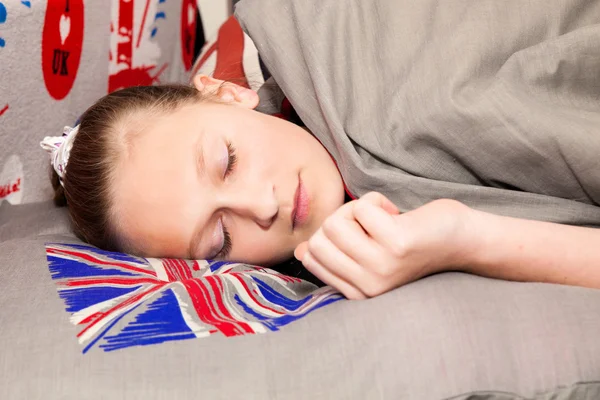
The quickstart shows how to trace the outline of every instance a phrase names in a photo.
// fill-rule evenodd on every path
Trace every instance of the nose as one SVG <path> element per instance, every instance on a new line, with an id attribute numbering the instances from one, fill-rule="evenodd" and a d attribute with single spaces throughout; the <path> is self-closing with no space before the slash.
<path id="1" fill-rule="evenodd" d="M 252 219 L 260 226 L 264 229 L 268 229 L 277 218 L 279 207 L 275 194 L 275 189 L 273 185 L 261 183 L 245 184 L 243 188 L 238 187 L 228 193 L 225 207 L 229 209 L 236 214 L 243 217 Z"/>

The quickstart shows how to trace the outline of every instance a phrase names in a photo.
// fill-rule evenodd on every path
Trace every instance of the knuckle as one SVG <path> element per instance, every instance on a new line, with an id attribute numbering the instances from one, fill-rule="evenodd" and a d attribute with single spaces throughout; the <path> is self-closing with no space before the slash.
<path id="1" fill-rule="evenodd" d="M 371 203 L 376 204 L 380 201 L 383 196 L 380 192 L 371 191 L 361 197 L 362 200 Z"/>
<path id="2" fill-rule="evenodd" d="M 373 272 L 376 276 L 377 277 L 381 279 L 386 279 L 392 275 L 394 271 L 394 269 L 387 263 L 379 263 L 373 268 Z"/>
<path id="3" fill-rule="evenodd" d="M 318 236 L 320 235 L 314 235 L 308 242 L 308 250 L 313 254 L 318 254 L 323 249 L 324 245 L 323 240 Z"/>
<path id="4" fill-rule="evenodd" d="M 359 200 L 353 200 L 351 201 L 350 201 L 341 206 L 332 216 L 340 215 L 344 215 L 346 212 L 350 211 Z"/>
<path id="5" fill-rule="evenodd" d="M 322 226 L 323 231 L 326 236 L 331 237 L 336 237 L 340 230 L 340 222 L 338 218 L 331 217 L 327 219 L 326 219 Z"/>
<path id="6" fill-rule="evenodd" d="M 380 197 L 380 193 L 375 191 L 370 191 L 360 198 L 367 199 L 378 198 L 379 195 Z"/>
<path id="7" fill-rule="evenodd" d="M 368 199 L 362 198 L 360 199 L 355 201 L 355 203 L 353 209 L 354 212 L 360 212 L 366 208 L 366 205 L 367 207 L 369 203 Z"/>
<path id="8" fill-rule="evenodd" d="M 392 240 L 388 245 L 388 249 L 392 256 L 396 259 L 401 259 L 405 257 L 407 250 L 407 245 L 406 241 L 398 240 Z"/>

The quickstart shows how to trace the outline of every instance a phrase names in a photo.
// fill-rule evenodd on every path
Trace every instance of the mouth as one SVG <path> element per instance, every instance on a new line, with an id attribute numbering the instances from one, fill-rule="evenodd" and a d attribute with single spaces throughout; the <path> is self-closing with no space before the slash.
<path id="1" fill-rule="evenodd" d="M 297 186 L 294 198 L 294 207 L 291 215 L 292 225 L 292 229 L 295 229 L 303 224 L 307 221 L 309 213 L 309 197 L 300 177 L 298 177 L 298 186 Z"/>

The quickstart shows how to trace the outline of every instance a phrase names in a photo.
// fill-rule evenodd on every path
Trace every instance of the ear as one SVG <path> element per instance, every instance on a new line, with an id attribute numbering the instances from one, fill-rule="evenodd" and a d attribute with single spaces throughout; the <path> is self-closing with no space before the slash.
<path id="1" fill-rule="evenodd" d="M 215 94 L 221 101 L 241 106 L 246 108 L 253 109 L 257 107 L 259 103 L 259 98 L 257 93 L 251 89 L 229 82 L 221 80 L 202 74 L 198 74 L 193 79 L 193 83 L 197 90 L 204 94 Z"/>

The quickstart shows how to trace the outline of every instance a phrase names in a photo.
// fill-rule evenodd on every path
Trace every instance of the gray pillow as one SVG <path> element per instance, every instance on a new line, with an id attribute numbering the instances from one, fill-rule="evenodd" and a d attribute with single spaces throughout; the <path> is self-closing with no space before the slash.
<path id="1" fill-rule="evenodd" d="M 64 211 L 46 204 L 11 207 L 0 206 L 0 263 L 2 270 L 0 287 L 0 399 L 233 399 L 376 399 L 502 399 L 521 398 L 554 399 L 600 399 L 600 291 L 555 285 L 504 282 L 455 273 L 436 275 L 367 301 L 336 301 L 274 331 L 230 337 L 217 334 L 192 339 L 159 341 L 155 344 L 125 347 L 111 351 L 97 346 L 86 352 L 87 342 L 80 344 L 77 336 L 82 330 L 72 324 L 73 316 L 57 290 L 59 279 L 53 279 L 47 261 L 46 244 L 51 243 L 82 244 L 69 234 L 59 234 L 68 230 Z M 48 234 L 36 234 L 35 227 Z"/>

